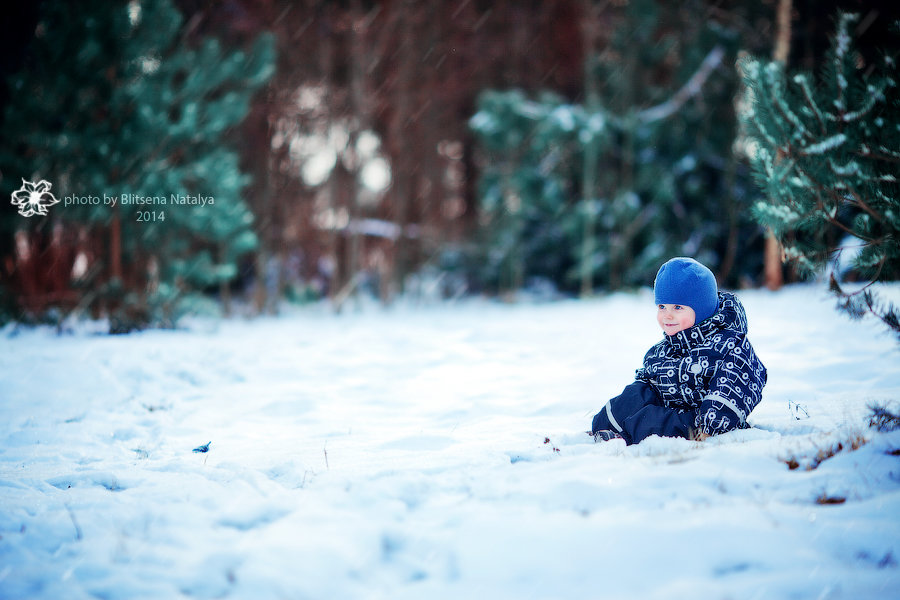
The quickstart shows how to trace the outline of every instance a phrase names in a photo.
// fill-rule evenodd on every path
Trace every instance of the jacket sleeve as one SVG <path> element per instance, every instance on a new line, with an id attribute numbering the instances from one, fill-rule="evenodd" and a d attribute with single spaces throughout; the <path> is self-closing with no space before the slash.
<path id="1" fill-rule="evenodd" d="M 650 381 L 643 366 L 635 371 L 635 380 L 647 383 Z"/>
<path id="2" fill-rule="evenodd" d="M 660 342 L 651 347 L 644 355 L 642 366 L 635 371 L 635 380 L 650 384 L 654 383 L 649 373 L 650 367 L 655 361 L 659 361 L 664 352 L 663 344 Z"/>
<path id="3" fill-rule="evenodd" d="M 716 435 L 745 426 L 747 417 L 760 401 L 763 387 L 766 380 L 766 370 L 756 358 L 749 344 L 737 344 L 718 364 L 710 381 L 710 389 L 704 397 L 698 410 L 695 422 L 697 429 L 709 435 Z"/>

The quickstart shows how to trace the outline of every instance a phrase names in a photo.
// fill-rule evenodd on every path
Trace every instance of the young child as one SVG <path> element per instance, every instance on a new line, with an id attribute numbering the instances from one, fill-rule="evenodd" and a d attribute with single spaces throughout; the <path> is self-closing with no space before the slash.
<path id="1" fill-rule="evenodd" d="M 596 441 L 623 438 L 627 444 L 633 444 L 653 435 L 703 440 L 710 436 L 745 427 L 747 417 L 760 401 L 768 374 L 747 339 L 747 321 L 744 309 L 737 297 L 728 292 L 718 292 L 715 278 L 709 268 L 690 258 L 679 257 L 669 260 L 659 269 L 654 285 L 657 320 L 665 336 L 645 354 L 642 368 L 636 371 L 635 382 L 627 386 L 620 395 L 610 400 L 593 419 L 591 432 Z"/>

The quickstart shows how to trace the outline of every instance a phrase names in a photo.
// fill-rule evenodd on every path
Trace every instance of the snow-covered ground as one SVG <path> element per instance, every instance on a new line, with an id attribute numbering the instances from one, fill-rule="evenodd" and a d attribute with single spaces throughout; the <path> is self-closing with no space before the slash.
<path id="1" fill-rule="evenodd" d="M 117 337 L 93 335 L 85 328 L 58 337 L 51 329 L 0 330 L 0 598 L 199 598 L 298 599 L 760 598 L 879 599 L 900 597 L 900 432 L 881 434 L 867 427 L 867 405 L 900 400 L 900 345 L 873 323 L 852 323 L 836 312 L 823 289 L 801 285 L 778 293 L 743 291 L 752 342 L 770 374 L 763 401 L 750 418 L 754 428 L 700 442 L 655 438 L 628 448 L 620 441 L 596 444 L 584 434 L 594 412 L 631 380 L 645 350 L 659 338 L 650 291 L 590 301 L 508 305 L 477 301 L 332 315 L 320 306 L 278 318 L 223 322 L 194 321 L 185 331 L 152 331 Z M 840 443 L 846 448 L 812 470 L 817 454 Z M 846 447 L 859 436 L 869 442 L 853 452 Z M 191 452 L 210 441 L 208 453 Z"/>

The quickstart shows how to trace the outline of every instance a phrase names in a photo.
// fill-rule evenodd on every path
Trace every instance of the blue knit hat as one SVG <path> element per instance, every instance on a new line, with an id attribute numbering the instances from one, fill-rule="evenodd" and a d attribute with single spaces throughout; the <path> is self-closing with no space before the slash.
<path id="1" fill-rule="evenodd" d="M 657 274 L 654 285 L 655 304 L 677 304 L 690 307 L 694 310 L 697 324 L 714 315 L 718 307 L 718 293 L 716 280 L 712 272 L 705 266 L 691 258 L 677 257 L 668 261 L 661 266 Z"/>

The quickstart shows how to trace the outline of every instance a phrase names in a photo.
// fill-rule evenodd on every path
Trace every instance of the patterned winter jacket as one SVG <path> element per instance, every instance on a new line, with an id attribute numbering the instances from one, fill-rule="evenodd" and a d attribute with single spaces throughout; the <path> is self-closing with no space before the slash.
<path id="1" fill-rule="evenodd" d="M 696 325 L 671 336 L 666 336 L 645 354 L 643 367 L 636 371 L 636 379 L 650 384 L 667 407 L 695 411 L 694 425 L 697 430 L 713 436 L 746 425 L 746 418 L 761 400 L 762 390 L 767 380 L 767 372 L 747 339 L 747 321 L 744 309 L 737 297 L 730 293 L 719 292 L 719 309 L 713 316 Z"/>

